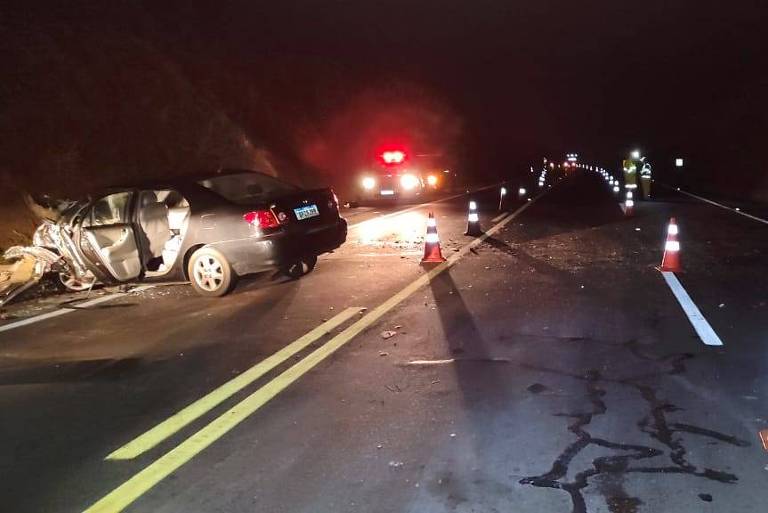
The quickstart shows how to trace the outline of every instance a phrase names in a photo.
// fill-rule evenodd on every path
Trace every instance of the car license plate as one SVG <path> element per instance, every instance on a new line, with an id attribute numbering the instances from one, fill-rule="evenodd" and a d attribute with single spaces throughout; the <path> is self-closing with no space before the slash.
<path id="1" fill-rule="evenodd" d="M 293 209 L 298 220 L 301 220 L 317 216 L 319 216 L 319 210 L 316 204 L 311 204 L 306 206 Z"/>
<path id="2" fill-rule="evenodd" d="M 394 195 L 394 191 L 392 190 L 381 190 L 380 193 L 383 196 Z"/>

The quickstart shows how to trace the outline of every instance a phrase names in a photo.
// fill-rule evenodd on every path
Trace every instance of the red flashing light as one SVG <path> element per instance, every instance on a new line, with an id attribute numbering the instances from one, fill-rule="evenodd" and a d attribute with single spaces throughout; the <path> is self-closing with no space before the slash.
<path id="1" fill-rule="evenodd" d="M 405 151 L 397 150 L 393 150 L 389 151 L 384 151 L 381 155 L 382 161 L 386 164 L 400 164 L 404 162 L 406 157 Z"/>
<path id="2" fill-rule="evenodd" d="M 249 212 L 243 215 L 243 220 L 253 226 L 261 229 L 265 229 L 278 227 L 280 223 L 271 210 L 259 210 Z"/>

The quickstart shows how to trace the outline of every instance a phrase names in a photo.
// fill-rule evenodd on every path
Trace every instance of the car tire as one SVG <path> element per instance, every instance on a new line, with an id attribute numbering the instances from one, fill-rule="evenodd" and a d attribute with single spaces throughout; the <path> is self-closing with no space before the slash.
<path id="1" fill-rule="evenodd" d="M 312 255 L 284 264 L 280 269 L 281 273 L 293 279 L 297 279 L 311 272 L 315 268 L 317 261 L 317 255 Z"/>
<path id="2" fill-rule="evenodd" d="M 81 280 L 68 273 L 61 272 L 58 276 L 61 284 L 66 290 L 74 292 L 79 292 L 91 289 L 94 285 L 96 281 L 95 277 L 92 276 L 88 279 Z"/>
<path id="3" fill-rule="evenodd" d="M 187 268 L 188 277 L 193 287 L 198 294 L 209 297 L 218 297 L 223 296 L 230 292 L 236 281 L 236 275 L 227 259 L 219 252 L 211 248 L 201 248 L 194 252 L 190 257 Z"/>

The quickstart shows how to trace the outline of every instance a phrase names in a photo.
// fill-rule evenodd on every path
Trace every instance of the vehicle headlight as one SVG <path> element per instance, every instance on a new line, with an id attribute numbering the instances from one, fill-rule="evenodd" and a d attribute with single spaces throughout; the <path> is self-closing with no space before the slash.
<path id="1" fill-rule="evenodd" d="M 367 177 L 363 178 L 362 183 L 363 188 L 369 190 L 374 188 L 376 184 L 376 182 L 374 178 L 370 177 Z"/>
<path id="2" fill-rule="evenodd" d="M 409 174 L 405 174 L 401 177 L 400 182 L 402 187 L 407 190 L 413 189 L 419 185 L 419 179 L 415 175 Z"/>
<path id="3" fill-rule="evenodd" d="M 437 185 L 438 180 L 436 176 L 432 175 L 429 175 L 427 178 L 427 182 L 430 186 L 434 186 Z"/>

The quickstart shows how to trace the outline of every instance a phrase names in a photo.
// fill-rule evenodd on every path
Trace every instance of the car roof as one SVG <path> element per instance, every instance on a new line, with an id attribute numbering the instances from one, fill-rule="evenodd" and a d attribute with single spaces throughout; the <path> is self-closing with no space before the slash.
<path id="1" fill-rule="evenodd" d="M 224 168 L 211 172 L 178 176 L 161 181 L 159 180 L 139 183 L 132 185 L 107 187 L 104 191 L 108 193 L 129 189 L 150 189 L 159 190 L 169 188 L 176 188 L 180 186 L 196 184 L 201 181 L 222 176 L 242 174 L 248 173 L 251 174 L 258 174 L 271 176 L 259 171 L 247 169 Z"/>

